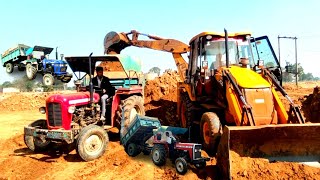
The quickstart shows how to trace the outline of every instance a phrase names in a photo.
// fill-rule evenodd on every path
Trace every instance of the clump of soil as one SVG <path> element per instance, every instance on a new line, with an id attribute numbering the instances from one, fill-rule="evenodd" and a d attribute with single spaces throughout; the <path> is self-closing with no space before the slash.
<path id="1" fill-rule="evenodd" d="M 159 118 L 163 125 L 167 125 L 174 126 L 178 124 L 177 109 L 177 85 L 181 80 L 177 71 L 167 71 L 161 76 L 153 80 L 147 81 L 144 90 L 145 105 L 146 115 Z"/>
<path id="2" fill-rule="evenodd" d="M 318 86 L 314 88 L 313 93 L 307 96 L 304 97 L 306 97 L 304 101 L 302 103 L 302 109 L 304 113 L 306 120 L 307 121 L 314 123 L 320 123 L 320 87 L 319 88 Z"/>

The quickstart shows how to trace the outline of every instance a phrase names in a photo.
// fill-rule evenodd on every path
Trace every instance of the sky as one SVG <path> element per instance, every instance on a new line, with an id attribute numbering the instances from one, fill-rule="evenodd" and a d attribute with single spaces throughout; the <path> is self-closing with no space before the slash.
<path id="1" fill-rule="evenodd" d="M 315 76 L 320 77 L 320 51 L 317 43 L 320 39 L 320 13 L 319 9 L 320 1 L 314 0 L 295 1 L 289 0 L 270 0 L 266 1 L 248 0 L 243 1 L 229 0 L 220 1 L 216 0 L 166 0 L 156 1 L 138 0 L 134 1 L 124 0 L 111 1 L 101 0 L 70 0 L 66 1 L 60 0 L 31 0 L 27 1 L 15 0 L 0 0 L 1 7 L 0 16 L 0 53 L 17 44 L 22 43 L 30 46 L 39 45 L 50 47 L 58 47 L 58 52 L 68 56 L 88 56 L 92 51 L 94 55 L 104 55 L 103 42 L 105 36 L 109 31 L 128 32 L 134 29 L 140 32 L 167 38 L 177 39 L 188 44 L 191 38 L 204 31 L 223 32 L 225 27 L 229 32 L 248 31 L 255 37 L 267 35 L 270 39 L 277 56 L 278 54 L 278 35 L 283 36 L 297 37 L 298 61 L 306 72 L 311 72 Z M 142 60 L 142 68 L 144 72 L 156 66 L 162 70 L 169 69 L 177 69 L 170 53 L 134 47 L 129 47 L 121 52 Z M 295 57 L 294 40 L 281 39 L 281 63 L 283 67 L 286 61 L 294 63 Z M 2 67 L 0 67 L 0 83 L 9 80 L 13 80 L 14 75 L 8 75 Z M 54 51 L 49 57 L 55 58 Z"/>

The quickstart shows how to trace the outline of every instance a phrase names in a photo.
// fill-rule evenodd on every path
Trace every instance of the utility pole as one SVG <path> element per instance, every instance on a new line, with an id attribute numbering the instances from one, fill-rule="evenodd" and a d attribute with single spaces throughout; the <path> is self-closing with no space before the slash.
<path id="1" fill-rule="evenodd" d="M 298 85 L 298 67 L 297 52 L 297 37 L 292 37 L 282 36 L 278 35 L 278 42 L 279 58 L 279 63 L 281 67 L 280 60 L 280 41 L 281 37 L 283 39 L 290 39 L 295 40 L 295 63 L 296 65 L 295 70 L 296 80 L 295 78 L 296 84 L 297 87 Z"/>

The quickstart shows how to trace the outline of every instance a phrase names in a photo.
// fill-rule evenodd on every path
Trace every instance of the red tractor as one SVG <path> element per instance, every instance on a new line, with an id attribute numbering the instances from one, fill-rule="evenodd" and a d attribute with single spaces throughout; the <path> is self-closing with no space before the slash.
<path id="1" fill-rule="evenodd" d="M 202 146 L 201 144 L 191 143 L 182 143 L 175 140 L 177 138 L 173 136 L 171 131 L 165 131 L 164 133 L 160 132 L 154 135 L 153 143 L 154 145 L 152 149 L 152 160 L 155 165 L 160 166 L 164 165 L 168 156 L 174 163 L 177 172 L 182 175 L 186 173 L 188 169 L 188 163 L 195 165 L 196 168 L 201 169 L 205 167 L 207 162 L 210 158 L 206 158 L 201 156 L 201 152 Z M 166 140 L 170 138 L 171 143 Z"/>
<path id="2" fill-rule="evenodd" d="M 35 151 L 41 151 L 46 150 L 54 144 L 62 145 L 75 145 L 77 152 L 83 160 L 88 161 L 101 157 L 104 153 L 107 147 L 109 140 L 107 132 L 109 129 L 114 128 L 125 130 L 132 120 L 137 114 L 144 115 L 143 86 L 140 78 L 141 66 L 140 62 L 135 60 L 130 57 L 121 55 L 108 55 L 91 57 L 91 53 L 89 57 L 66 57 L 67 62 L 78 79 L 76 82 L 83 82 L 77 84 L 77 92 L 69 94 L 57 94 L 49 96 L 46 100 L 46 106 L 39 109 L 41 113 L 46 114 L 46 119 L 37 120 L 24 128 L 24 137 L 25 143 L 30 150 Z M 101 106 L 99 95 L 91 83 L 94 67 L 98 65 L 104 67 L 104 75 L 108 76 L 114 89 L 107 100 L 106 107 L 107 111 L 105 115 L 106 120 L 102 122 L 100 118 L 101 116 Z"/>

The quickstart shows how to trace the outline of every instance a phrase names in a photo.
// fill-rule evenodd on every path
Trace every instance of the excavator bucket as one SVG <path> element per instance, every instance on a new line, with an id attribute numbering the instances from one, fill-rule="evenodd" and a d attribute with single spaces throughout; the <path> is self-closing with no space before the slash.
<path id="1" fill-rule="evenodd" d="M 239 177 L 239 174 L 249 171 L 256 166 L 267 168 L 270 163 L 285 162 L 296 162 L 318 167 L 320 172 L 320 123 L 308 124 L 287 124 L 279 125 L 257 126 L 253 127 L 251 126 L 231 127 L 226 126 L 223 131 L 223 135 L 221 137 L 217 155 L 217 163 L 224 179 L 230 179 Z"/>

